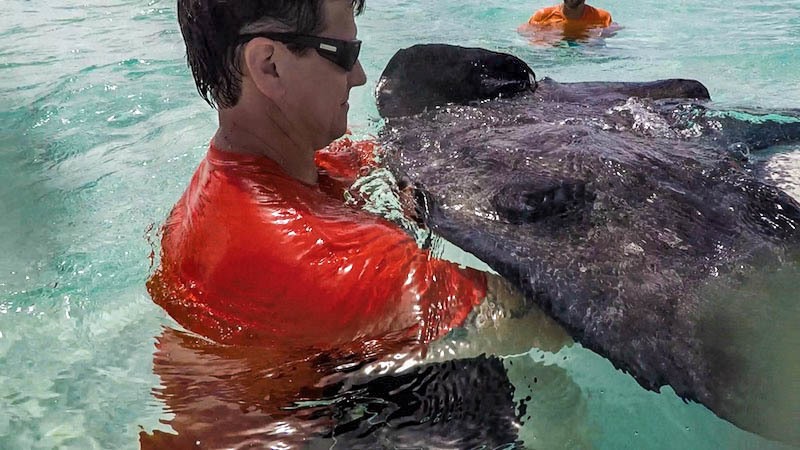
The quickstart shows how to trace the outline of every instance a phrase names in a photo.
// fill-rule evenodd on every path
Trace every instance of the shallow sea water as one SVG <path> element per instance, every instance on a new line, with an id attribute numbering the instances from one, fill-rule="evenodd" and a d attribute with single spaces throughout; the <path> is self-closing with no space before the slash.
<path id="1" fill-rule="evenodd" d="M 184 61 L 173 1 L 69 0 L 49 3 L 6 0 L 0 31 L 0 255 L 0 449 L 59 448 L 137 448 L 139 430 L 167 429 L 158 421 L 169 417 L 151 391 L 160 384 L 152 369 L 155 338 L 173 323 L 149 298 L 143 286 L 149 272 L 152 231 L 163 220 L 201 158 L 215 126 L 215 114 L 198 97 Z M 543 2 L 484 0 L 373 0 L 358 21 L 364 45 L 362 61 L 370 79 L 367 86 L 352 92 L 351 127 L 357 135 L 374 134 L 380 127 L 371 91 L 385 63 L 397 49 L 421 42 L 445 42 L 511 52 L 526 60 L 539 75 L 562 81 L 607 80 L 648 80 L 672 77 L 694 78 L 705 82 L 718 105 L 783 109 L 800 107 L 800 1 L 599 1 L 593 4 L 610 10 L 624 29 L 612 38 L 581 45 L 532 46 L 514 30 Z M 580 427 L 592 447 L 604 449 L 753 449 L 786 448 L 724 422 L 700 405 L 684 403 L 667 388 L 660 394 L 645 391 L 607 361 L 577 345 L 554 354 L 533 350 L 529 356 L 568 375 L 576 401 L 585 407 L 578 424 L 555 421 L 565 437 Z M 771 162 L 784 181 L 800 178 L 800 160 L 780 155 Z M 775 290 L 795 299 L 798 280 L 789 280 Z M 548 404 L 558 408 L 558 397 Z"/>

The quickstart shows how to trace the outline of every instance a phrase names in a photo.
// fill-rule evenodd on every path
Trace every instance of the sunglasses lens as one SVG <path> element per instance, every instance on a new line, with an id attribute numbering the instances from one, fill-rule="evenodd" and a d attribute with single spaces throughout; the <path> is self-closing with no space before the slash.
<path id="1" fill-rule="evenodd" d="M 313 36 L 293 35 L 289 34 L 285 35 L 278 33 L 264 36 L 283 42 L 292 43 L 316 49 L 317 53 L 324 58 L 338 65 L 347 71 L 351 71 L 358 61 L 361 45 L 361 41 L 356 40 L 352 41 L 347 41 Z"/>
<path id="2" fill-rule="evenodd" d="M 360 52 L 361 44 L 360 40 L 355 42 L 351 43 L 347 46 L 347 50 L 346 54 L 347 58 L 347 66 L 346 70 L 350 71 L 354 67 L 357 62 Z"/>
<path id="3" fill-rule="evenodd" d="M 349 42 L 345 43 L 339 47 L 335 59 L 330 59 L 345 70 L 348 71 L 352 70 L 357 63 L 360 51 L 361 42 L 356 41 L 354 42 Z"/>

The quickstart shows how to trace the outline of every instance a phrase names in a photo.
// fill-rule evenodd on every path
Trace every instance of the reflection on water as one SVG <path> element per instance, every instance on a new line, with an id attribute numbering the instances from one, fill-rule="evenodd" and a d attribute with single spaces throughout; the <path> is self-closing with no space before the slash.
<path id="1" fill-rule="evenodd" d="M 152 434 L 141 433 L 141 448 L 225 448 L 236 447 L 249 441 L 264 444 L 277 444 L 285 440 L 304 440 L 303 435 L 319 434 L 324 424 L 311 421 L 305 424 L 301 418 L 283 409 L 306 396 L 314 398 L 320 394 L 320 390 L 314 387 L 320 377 L 312 361 L 298 361 L 274 367 L 267 355 L 254 348 L 220 346 L 200 338 L 170 329 L 166 329 L 158 339 L 154 362 L 154 371 L 161 380 L 161 386 L 155 390 L 155 396 L 164 402 L 168 412 L 174 415 L 168 422 L 177 435 L 155 430 Z"/>
<path id="2" fill-rule="evenodd" d="M 578 46 L 595 47 L 603 47 L 605 44 L 605 38 L 609 38 L 614 36 L 623 28 L 616 24 L 606 28 L 588 28 L 584 26 L 566 27 L 563 28 L 551 26 L 537 26 L 529 24 L 524 24 L 518 28 L 518 32 L 527 40 L 528 44 L 537 47 L 574 47 Z"/>
<path id="3" fill-rule="evenodd" d="M 781 188 L 796 200 L 800 202 L 800 146 L 788 146 L 766 157 L 763 161 L 762 176 L 769 182 Z"/>
<path id="4" fill-rule="evenodd" d="M 534 361 L 528 353 L 506 358 L 479 356 L 446 361 L 425 361 L 418 352 L 391 356 L 388 364 L 379 361 L 346 363 L 335 356 L 321 354 L 275 367 L 262 349 L 222 346 L 186 333 L 167 328 L 159 337 L 154 360 L 154 370 L 162 382 L 154 393 L 166 406 L 172 418 L 166 421 L 172 431 L 141 432 L 142 449 L 203 448 L 339 448 L 343 449 L 410 448 L 517 448 L 523 445 L 530 448 L 588 448 L 585 401 L 580 389 L 562 367 Z"/>

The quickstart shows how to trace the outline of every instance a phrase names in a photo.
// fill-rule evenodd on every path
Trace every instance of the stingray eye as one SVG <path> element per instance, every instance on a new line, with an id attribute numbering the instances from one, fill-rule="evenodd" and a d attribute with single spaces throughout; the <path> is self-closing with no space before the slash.
<path id="1" fill-rule="evenodd" d="M 502 218 L 508 222 L 517 224 L 526 223 L 532 223 L 554 217 L 568 218 L 581 213 L 594 199 L 593 192 L 587 191 L 585 182 L 578 180 L 561 180 L 557 181 L 543 181 L 535 183 L 520 183 L 505 185 L 496 193 L 491 202 Z"/>
<path id="2" fill-rule="evenodd" d="M 536 208 L 542 201 L 542 196 L 537 193 L 527 193 L 523 196 L 525 200 L 525 205 L 532 208 Z"/>
<path id="3" fill-rule="evenodd" d="M 553 203 L 556 204 L 561 204 L 566 203 L 569 197 L 572 197 L 567 194 L 567 190 L 563 187 L 556 190 L 553 197 Z"/>

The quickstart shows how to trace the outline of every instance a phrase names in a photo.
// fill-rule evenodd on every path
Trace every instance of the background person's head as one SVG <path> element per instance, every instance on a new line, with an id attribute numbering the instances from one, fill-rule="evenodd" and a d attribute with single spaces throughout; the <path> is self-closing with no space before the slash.
<path id="1" fill-rule="evenodd" d="M 564 5 L 568 8 L 573 9 L 577 8 L 586 2 L 584 1 L 586 0 L 564 0 Z"/>
<path id="2" fill-rule="evenodd" d="M 349 71 L 322 56 L 313 49 L 262 37 L 243 38 L 243 35 L 280 32 L 326 37 L 348 41 L 356 39 L 355 15 L 363 11 L 365 0 L 178 0 L 178 17 L 187 50 L 187 58 L 199 92 L 207 102 L 223 111 L 244 111 L 248 114 L 280 121 L 287 133 L 301 136 L 317 148 L 323 147 L 346 132 L 349 89 L 365 83 L 366 79 L 363 69 L 358 61 Z"/>

